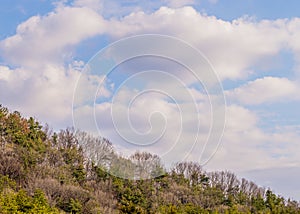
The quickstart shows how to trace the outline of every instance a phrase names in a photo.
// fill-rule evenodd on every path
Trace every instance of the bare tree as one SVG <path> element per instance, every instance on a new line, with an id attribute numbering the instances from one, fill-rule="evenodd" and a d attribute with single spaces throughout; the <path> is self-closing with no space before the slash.
<path id="1" fill-rule="evenodd" d="M 161 160 L 157 155 L 154 155 L 150 153 L 144 152 L 137 152 L 130 156 L 130 160 L 135 164 L 135 179 L 139 180 L 140 179 L 149 179 L 155 177 L 157 177 L 165 173 L 162 165 Z"/>
<path id="2" fill-rule="evenodd" d="M 193 186 L 201 184 L 203 184 L 207 185 L 208 183 L 208 177 L 207 177 L 205 172 L 202 170 L 202 166 L 199 163 L 195 162 L 180 162 L 182 163 L 178 163 L 172 168 L 172 172 L 178 174 L 176 175 L 180 175 L 188 180 L 189 180 L 189 184 Z"/>
<path id="3" fill-rule="evenodd" d="M 115 158 L 114 150 L 111 142 L 108 140 L 104 138 L 99 137 L 95 137 L 85 132 L 79 131 L 76 134 L 76 138 L 83 151 L 83 153 L 87 161 L 91 161 L 92 162 L 96 165 L 103 168 L 108 169 L 110 166 L 113 158 Z"/>

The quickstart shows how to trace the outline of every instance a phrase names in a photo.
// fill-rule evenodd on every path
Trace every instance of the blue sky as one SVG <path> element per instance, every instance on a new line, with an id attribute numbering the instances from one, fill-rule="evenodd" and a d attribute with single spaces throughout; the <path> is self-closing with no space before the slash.
<path id="1" fill-rule="evenodd" d="M 255 0 L 246 0 L 242 1 L 236 0 L 232 0 L 224 1 L 220 0 L 216 2 L 218 3 L 213 4 L 210 2 L 204 1 L 198 5 L 197 9 L 206 11 L 210 15 L 214 15 L 222 19 L 227 20 L 232 20 L 245 15 L 252 16 L 259 20 L 264 19 L 290 18 L 299 16 L 299 10 L 297 9 L 299 6 L 299 1 L 293 0 L 286 2 L 279 0 L 272 1 L 272 0 L 259 1 Z"/>
<path id="2" fill-rule="evenodd" d="M 200 118 L 200 121 L 210 121 L 208 101 L 203 94 L 203 87 L 190 87 L 196 83 L 182 67 L 158 61 L 145 61 L 134 60 L 113 73 L 108 81 L 104 80 L 102 87 L 98 85 L 103 79 L 103 71 L 95 71 L 81 75 L 83 67 L 92 62 L 97 63 L 97 52 L 113 42 L 132 36 L 143 34 L 157 34 L 175 37 L 188 43 L 203 53 L 213 66 L 220 80 L 227 103 L 226 114 L 227 123 L 220 147 L 217 152 L 205 167 L 208 170 L 231 170 L 264 186 L 269 186 L 278 193 L 300 200 L 299 183 L 295 181 L 300 178 L 300 159 L 297 153 L 300 148 L 299 78 L 300 70 L 300 2 L 296 0 L 285 1 L 233 0 L 159 0 L 149 1 L 128 0 L 124 1 L 100 0 L 80 0 L 58 1 L 32 0 L 3 0 L 0 9 L 0 102 L 12 110 L 20 110 L 25 116 L 32 115 L 43 122 L 47 122 L 56 130 L 74 125 L 74 113 L 72 108 L 74 91 L 79 94 L 76 98 L 79 103 L 95 97 L 94 91 L 98 89 L 99 102 L 95 106 L 82 105 L 82 109 L 77 109 L 75 121 L 80 128 L 93 132 L 94 121 L 100 120 L 103 127 L 101 134 L 117 143 L 122 141 L 118 133 L 110 131 L 115 128 L 110 119 L 113 98 L 116 97 L 115 109 L 123 110 L 128 100 L 123 99 L 134 97 L 142 85 L 147 89 L 157 88 L 174 93 L 183 109 L 191 103 L 185 99 L 188 95 L 185 90 L 196 98 L 197 115 L 188 112 L 181 122 L 189 128 L 183 128 L 182 136 L 192 143 L 195 130 L 191 126 L 195 121 L 190 118 Z M 140 130 L 148 130 L 152 113 L 157 111 L 167 118 L 167 125 L 172 124 L 161 143 L 175 140 L 172 131 L 180 127 L 180 117 L 174 116 L 180 111 L 161 94 L 157 95 L 150 94 L 133 103 L 133 109 L 127 112 L 135 116 L 132 123 L 137 125 Z M 115 92 L 121 81 L 128 79 L 140 69 L 152 68 L 171 69 L 174 75 L 174 82 L 161 78 L 147 76 L 141 77 L 132 86 L 126 85 L 117 96 Z M 119 118 L 122 133 L 131 133 L 130 128 L 126 126 L 120 114 L 116 114 Z M 161 147 L 152 150 L 161 155 L 170 145 L 166 143 Z M 159 127 L 163 122 L 159 116 L 151 121 Z M 209 125 L 201 123 L 200 139 L 205 131 Z M 179 144 L 178 150 L 188 150 L 188 143 Z M 125 154 L 131 147 L 126 148 L 123 143 L 118 144 Z M 185 58 L 175 46 L 169 49 Z M 190 155 L 190 160 L 196 160 L 198 150 Z M 133 44 L 129 52 L 138 51 L 138 46 Z M 117 60 L 124 53 L 115 53 L 113 60 Z M 181 88 L 178 78 L 186 84 L 186 88 Z M 176 149 L 168 159 L 177 158 Z M 154 127 L 153 134 L 161 132 Z M 88 61 L 94 56 L 94 61 Z"/>

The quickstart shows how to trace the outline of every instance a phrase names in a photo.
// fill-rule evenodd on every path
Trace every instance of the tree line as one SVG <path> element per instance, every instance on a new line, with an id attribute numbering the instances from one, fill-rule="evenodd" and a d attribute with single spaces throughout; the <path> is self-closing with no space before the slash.
<path id="1" fill-rule="evenodd" d="M 234 173 L 227 171 L 205 172 L 199 163 L 192 162 L 183 162 L 177 163 L 168 170 L 162 164 L 160 158 L 156 155 L 145 152 L 137 152 L 129 157 L 118 155 L 114 150 L 113 145 L 108 139 L 92 136 L 87 133 L 68 128 L 55 133 L 46 126 L 44 127 L 34 118 L 23 118 L 19 112 L 11 112 L 6 108 L 0 105 L 0 213 L 121 213 L 184 213 L 188 214 L 197 213 L 300 213 L 299 202 L 281 197 L 268 189 L 260 187 L 254 183 L 245 179 L 238 179 Z"/>

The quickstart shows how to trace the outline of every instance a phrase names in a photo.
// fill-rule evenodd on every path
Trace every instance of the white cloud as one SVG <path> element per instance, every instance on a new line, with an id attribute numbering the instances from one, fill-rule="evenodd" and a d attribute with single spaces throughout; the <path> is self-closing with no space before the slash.
<path id="1" fill-rule="evenodd" d="M 231 22 L 221 20 L 213 16 L 208 16 L 201 14 L 191 7 L 186 7 L 175 9 L 165 7 L 161 7 L 160 9 L 150 14 L 142 12 L 132 13 L 119 21 L 115 20 L 111 21 L 110 26 L 107 33 L 118 38 L 128 35 L 144 33 L 154 33 L 171 35 L 182 39 L 192 44 L 205 54 L 210 60 L 219 75 L 222 79 L 228 78 L 232 79 L 248 77 L 249 71 L 264 59 L 278 54 L 281 49 L 285 47 L 288 39 L 288 33 L 286 30 L 286 20 L 266 21 L 254 22 L 244 18 L 238 19 Z"/>
<path id="2" fill-rule="evenodd" d="M 11 69 L 5 66 L 0 66 L 0 103 L 7 106 L 11 109 L 21 111 L 26 116 L 33 116 L 44 122 L 49 122 L 54 128 L 62 128 L 68 126 L 70 126 L 71 122 L 72 104 L 73 92 L 79 73 L 78 71 L 72 68 L 66 69 L 62 66 L 48 64 L 43 67 L 42 72 L 38 73 L 33 70 L 28 70 L 23 68 Z"/>
<path id="3" fill-rule="evenodd" d="M 17 33 L 13 36 L 7 38 L 0 42 L 0 46 L 1 54 L 6 61 L 16 65 L 36 67 L 38 65 L 50 61 L 55 62 L 57 61 L 62 62 L 70 56 L 71 52 L 67 50 L 83 40 L 101 33 L 105 32 L 105 22 L 102 17 L 92 10 L 87 8 L 81 8 L 61 7 L 43 17 L 39 16 L 34 16 L 22 23 L 17 28 Z"/>
<path id="4" fill-rule="evenodd" d="M 211 170 L 215 169 L 218 170 L 227 169 L 239 172 L 248 171 L 258 169 L 264 169 L 276 167 L 299 167 L 299 157 L 298 152 L 300 148 L 299 142 L 300 136 L 296 134 L 295 129 L 285 129 L 284 125 L 279 129 L 283 131 L 274 133 L 263 130 L 259 127 L 259 118 L 256 114 L 241 106 L 233 105 L 227 107 L 227 125 L 222 142 L 221 146 L 216 154 L 206 167 Z"/>
<path id="5" fill-rule="evenodd" d="M 183 88 L 179 83 L 173 82 L 173 87 L 168 87 L 170 79 L 163 78 L 163 74 L 160 74 L 160 84 L 146 84 L 152 80 L 144 76 L 145 81 L 143 90 L 138 90 L 130 87 L 134 86 L 130 82 L 119 89 L 117 94 L 114 95 L 114 102 L 106 101 L 93 105 L 84 103 L 74 110 L 74 119 L 76 128 L 92 131 L 108 138 L 115 142 L 116 147 L 121 147 L 119 151 L 123 152 L 131 148 L 131 153 L 135 150 L 144 150 L 158 154 L 169 164 L 173 161 L 181 161 L 189 152 L 192 147 L 194 142 L 198 142 L 197 151 L 201 151 L 203 147 L 203 143 L 206 139 L 210 125 L 210 103 L 206 100 L 204 96 L 195 89 Z M 193 100 L 189 93 L 196 95 L 198 99 Z M 97 121 L 99 130 L 94 122 Z M 130 142 L 129 143 L 120 136 L 122 136 Z M 168 150 L 175 146 L 171 152 Z M 155 144 L 148 145 L 151 141 Z M 89 88 L 81 88 L 88 91 Z M 200 135 L 197 141 L 197 134 Z M 135 147 L 132 143 L 138 144 Z M 94 110 L 96 114 L 94 117 Z"/>
<path id="6" fill-rule="evenodd" d="M 266 77 L 252 81 L 251 81 L 240 87 L 227 92 L 226 94 L 228 98 L 239 102 L 243 104 L 250 105 L 259 105 L 257 104 L 276 102 L 290 99 L 294 99 L 298 97 L 299 88 L 296 82 L 291 81 L 286 78 L 270 77 Z"/>
<path id="7" fill-rule="evenodd" d="M 286 25 L 289 24 L 289 28 L 292 33 L 297 32 L 295 25 L 297 26 L 298 20 L 293 20 L 289 23 L 287 20 L 265 21 L 255 22 L 245 19 L 238 19 L 231 22 L 221 20 L 213 16 L 208 16 L 201 14 L 191 7 L 186 7 L 174 9 L 163 7 L 153 13 L 147 14 L 141 11 L 132 13 L 119 20 L 115 19 L 105 20 L 97 13 L 92 9 L 100 3 L 95 0 L 84 1 L 78 0 L 73 3 L 78 7 L 61 7 L 44 17 L 35 16 L 20 25 L 15 36 L 6 39 L 0 43 L 2 54 L 8 61 L 18 64 L 33 64 L 44 59 L 59 58 L 61 59 L 69 56 L 71 53 L 65 50 L 77 44 L 83 40 L 101 33 L 120 38 L 127 35 L 131 35 L 143 33 L 158 33 L 172 35 L 187 41 L 196 47 L 208 57 L 219 75 L 222 79 L 227 78 L 234 79 L 247 77 L 253 68 L 263 60 L 278 54 L 281 49 L 285 47 L 289 38 L 289 33 L 286 29 Z M 28 55 L 29 48 L 31 51 Z"/>
<path id="8" fill-rule="evenodd" d="M 20 111 L 27 115 L 33 116 L 49 123 L 57 129 L 72 125 L 72 102 L 74 89 L 83 63 L 72 59 L 72 48 L 84 40 L 91 37 L 99 34 L 105 31 L 105 22 L 103 18 L 94 11 L 86 7 L 69 7 L 61 5 L 52 12 L 44 16 L 33 16 L 18 26 L 15 35 L 0 41 L 0 48 L 2 57 L 5 61 L 5 63 L 17 68 L 12 69 L 7 66 L 1 66 L 0 75 L 0 85 L 1 91 L 0 102 L 9 107 Z"/>

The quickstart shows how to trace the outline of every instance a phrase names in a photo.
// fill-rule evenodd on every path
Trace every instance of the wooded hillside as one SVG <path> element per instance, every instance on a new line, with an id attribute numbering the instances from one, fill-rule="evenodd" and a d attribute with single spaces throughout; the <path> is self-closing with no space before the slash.
<path id="1" fill-rule="evenodd" d="M 34 118 L 23 118 L 19 112 L 9 112 L 7 108 L 0 106 L 0 213 L 154 213 L 300 213 L 299 203 L 279 196 L 267 189 L 262 188 L 245 179 L 238 179 L 235 174 L 227 171 L 205 173 L 199 164 L 191 162 L 178 163 L 171 169 L 165 170 L 158 156 L 151 154 L 138 152 L 128 158 L 119 156 L 114 152 L 112 143 L 103 138 L 96 138 L 86 133 L 70 129 L 62 130 L 57 133 L 53 132 L 46 127 L 42 127 Z M 160 175 L 153 179 L 146 179 L 156 175 Z M 134 180 L 133 178 L 143 178 L 143 180 Z M 127 179 L 120 178 L 119 173 Z"/>

